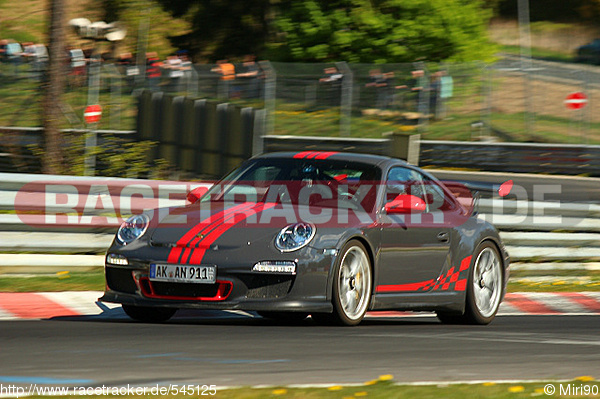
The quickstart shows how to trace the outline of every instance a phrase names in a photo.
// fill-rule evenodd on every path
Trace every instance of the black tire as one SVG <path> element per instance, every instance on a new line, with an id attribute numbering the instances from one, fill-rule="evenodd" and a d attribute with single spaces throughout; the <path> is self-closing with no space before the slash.
<path id="1" fill-rule="evenodd" d="M 298 323 L 304 321 L 308 317 L 308 313 L 304 312 L 296 312 L 274 311 L 258 311 L 257 313 L 262 317 L 276 321 L 280 323 L 286 323 L 284 324 L 293 323 Z"/>
<path id="2" fill-rule="evenodd" d="M 341 250 L 333 272 L 332 301 L 333 313 L 329 314 L 321 313 L 313 314 L 312 318 L 319 324 L 329 325 L 333 324 L 349 326 L 356 326 L 361 322 L 369 308 L 372 290 L 372 265 L 365 246 L 357 240 L 351 240 Z M 349 263 L 356 260 L 355 268 Z"/>
<path id="3" fill-rule="evenodd" d="M 498 250 L 494 244 L 489 241 L 485 241 L 478 246 L 473 255 L 472 260 L 472 264 L 469 270 L 465 303 L 465 312 L 461 315 L 442 312 L 437 312 L 437 317 L 442 323 L 449 324 L 468 324 L 487 325 L 494 319 L 499 307 L 502 297 L 504 281 L 504 272 L 500 255 Z"/>
<path id="4" fill-rule="evenodd" d="M 127 305 L 123 304 L 122 307 L 126 314 L 131 318 L 137 321 L 152 323 L 160 323 L 164 322 L 168 320 L 176 313 L 177 309 L 173 308 L 168 308 L 146 307 Z"/>

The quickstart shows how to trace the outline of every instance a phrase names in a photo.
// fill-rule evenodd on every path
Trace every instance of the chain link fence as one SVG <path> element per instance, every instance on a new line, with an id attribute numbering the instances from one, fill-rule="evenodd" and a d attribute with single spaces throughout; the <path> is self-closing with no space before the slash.
<path id="1" fill-rule="evenodd" d="M 530 142 L 600 144 L 600 114 L 593 111 L 600 94 L 600 71 L 596 66 L 538 61 L 524 63 L 517 57 L 508 56 L 494 64 L 472 63 L 466 64 L 350 64 L 343 62 L 324 64 L 280 63 L 264 61 L 228 64 L 206 65 L 167 61 L 140 69 L 131 65 L 104 62 L 77 68 L 65 65 L 66 91 L 61 104 L 64 116 L 64 128 L 84 129 L 83 110 L 93 98 L 102 106 L 103 114 L 98 129 L 130 130 L 136 127 L 137 94 L 144 88 L 174 95 L 211 99 L 267 110 L 266 134 L 381 138 L 385 133 L 395 131 L 418 131 L 427 139 L 476 140 L 490 139 L 509 142 Z M 32 62 L 11 60 L 0 64 L 0 126 L 41 127 L 41 93 L 44 65 Z M 568 109 L 564 101 L 569 93 L 582 92 L 588 98 L 581 109 Z"/>

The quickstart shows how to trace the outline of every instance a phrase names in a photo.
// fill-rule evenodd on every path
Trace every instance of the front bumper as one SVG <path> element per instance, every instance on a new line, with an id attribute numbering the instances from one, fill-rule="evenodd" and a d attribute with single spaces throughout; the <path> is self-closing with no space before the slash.
<path id="1" fill-rule="evenodd" d="M 217 265 L 216 284 L 158 282 L 149 280 L 148 273 L 150 263 L 163 261 L 152 259 L 129 259 L 129 266 L 118 266 L 109 264 L 105 265 L 106 291 L 100 301 L 140 306 L 209 309 L 223 310 L 228 309 L 253 310 L 332 312 L 332 305 L 327 296 L 328 276 L 335 259 L 333 252 L 306 247 L 292 255 L 297 265 L 296 275 L 252 271 L 252 267 L 256 262 L 264 260 L 238 262 L 222 253 L 222 260 L 210 259 L 209 263 Z M 290 254 L 280 254 L 281 258 L 271 260 L 289 260 Z"/>

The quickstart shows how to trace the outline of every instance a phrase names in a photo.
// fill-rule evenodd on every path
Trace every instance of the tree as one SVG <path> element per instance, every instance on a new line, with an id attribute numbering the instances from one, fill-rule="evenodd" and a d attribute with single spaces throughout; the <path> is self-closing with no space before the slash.
<path id="1" fill-rule="evenodd" d="M 416 60 L 439 61 L 445 60 L 462 62 L 488 59 L 493 53 L 493 48 L 487 40 L 486 27 L 492 12 L 483 8 L 479 0 L 389 0 L 385 1 L 353 0 L 332 1 L 316 0 L 295 1 L 290 0 L 285 7 L 281 7 L 280 14 L 275 23 L 280 39 L 271 44 L 273 57 L 289 61 L 306 61 L 319 62 L 344 60 L 349 62 L 382 63 L 410 62 Z"/>
<path id="2" fill-rule="evenodd" d="M 192 27 L 191 33 L 174 38 L 174 42 L 210 59 L 240 57 L 245 54 L 252 53 L 277 61 L 317 62 L 330 61 L 375 62 L 406 62 L 418 60 L 438 61 L 443 60 L 465 61 L 489 58 L 494 51 L 486 39 L 486 27 L 492 12 L 489 6 L 490 0 L 485 3 L 480 0 L 221 0 L 159 0 L 163 6 L 175 16 L 189 19 Z"/>
<path id="3" fill-rule="evenodd" d="M 63 169 L 63 155 L 62 138 L 60 128 L 60 122 L 62 115 L 60 104 L 61 98 L 64 91 L 64 69 L 66 53 L 65 48 L 64 32 L 65 22 L 65 7 L 64 0 L 52 0 L 50 5 L 49 60 L 47 78 L 44 84 L 43 118 L 45 149 L 43 160 L 43 169 L 44 173 L 53 174 L 60 174 Z"/>

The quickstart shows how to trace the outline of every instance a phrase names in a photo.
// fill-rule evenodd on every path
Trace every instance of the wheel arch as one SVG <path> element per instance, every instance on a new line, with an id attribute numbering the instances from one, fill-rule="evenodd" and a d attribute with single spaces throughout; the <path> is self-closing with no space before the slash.
<path id="1" fill-rule="evenodd" d="M 341 250 L 351 241 L 357 241 L 361 243 L 365 248 L 370 262 L 372 275 L 371 288 L 371 295 L 373 295 L 375 282 L 375 257 L 373 248 L 369 240 L 364 236 L 359 234 L 355 234 L 340 240 L 339 247 L 338 245 L 339 251 L 338 256 L 341 256 Z M 327 290 L 326 297 L 328 301 L 332 300 L 333 275 L 335 268 L 333 264 L 329 271 L 327 281 Z M 335 262 L 338 262 L 338 258 L 337 256 Z"/>

